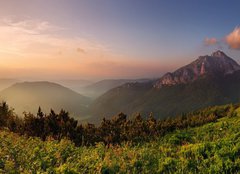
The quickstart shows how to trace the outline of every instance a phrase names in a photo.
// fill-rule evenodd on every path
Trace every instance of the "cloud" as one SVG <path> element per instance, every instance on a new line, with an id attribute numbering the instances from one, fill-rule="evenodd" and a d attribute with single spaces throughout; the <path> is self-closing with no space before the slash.
<path id="1" fill-rule="evenodd" d="M 64 29 L 56 26 L 55 26 L 47 21 L 35 20 L 31 19 L 15 20 L 11 19 L 13 18 L 4 18 L 0 20 L 1 27 L 8 27 L 9 29 L 20 30 L 24 33 L 24 30 L 26 34 L 44 34 L 44 32 L 48 32 L 53 31 L 55 32 L 59 30 L 60 30 Z"/>
<path id="2" fill-rule="evenodd" d="M 26 56 L 34 58 L 35 57 L 52 57 L 60 54 L 58 52 L 64 53 L 64 55 L 72 56 L 73 57 L 80 53 L 88 53 L 88 57 L 99 57 L 98 55 L 108 54 L 109 48 L 105 45 L 92 39 L 81 37 L 69 37 L 66 35 L 61 35 L 63 29 L 65 33 L 70 32 L 60 27 L 56 26 L 47 21 L 36 20 L 32 19 L 22 19 L 11 17 L 0 19 L 0 53 L 23 56 L 26 57 Z"/>
<path id="3" fill-rule="evenodd" d="M 0 19 L 0 73 L 2 77 L 9 77 L 20 78 L 25 77 L 36 78 L 34 77 L 45 78 L 67 77 L 76 78 L 120 78 L 125 77 L 132 78 L 136 76 L 141 77 L 151 74 L 161 74 L 165 67 L 159 67 L 162 63 L 139 60 L 139 57 L 128 57 L 115 52 L 111 47 L 89 36 L 87 37 L 72 36 L 72 31 L 57 26 L 47 21 L 36 20 L 27 18 L 20 19 L 10 18 Z"/>
<path id="4" fill-rule="evenodd" d="M 13 55 L 13 54 L 18 55 L 22 55 L 26 56 L 32 54 L 36 54 L 45 53 L 59 43 L 54 37 L 49 34 L 49 32 L 57 32 L 61 29 L 60 28 L 53 25 L 46 21 L 35 20 L 31 19 L 22 19 L 11 17 L 6 17 L 8 18 L 4 18 L 0 19 L 0 52 L 4 52 Z"/>
<path id="5" fill-rule="evenodd" d="M 64 29 L 57 26 L 55 26 L 49 23 L 48 21 L 36 20 L 29 18 L 23 18 L 23 19 L 18 17 L 10 16 L 12 17 L 7 17 L 0 19 L 0 25 L 3 26 L 7 26 L 13 28 L 17 30 L 17 29 L 21 29 L 23 33 L 24 32 L 30 34 L 40 34 L 40 33 L 53 31 L 55 32 L 58 30 L 62 30 Z"/>
<path id="6" fill-rule="evenodd" d="M 102 72 L 103 71 L 101 66 L 93 66 L 94 63 L 98 64 L 103 63 L 108 64 L 112 61 L 121 64 L 121 57 L 119 60 L 118 54 L 113 53 L 111 48 L 107 45 L 89 36 L 87 37 L 72 36 L 72 32 L 70 29 L 66 29 L 56 26 L 49 22 L 45 21 L 30 19 L 0 18 L 0 69 L 6 69 L 5 73 L 2 76 L 11 74 L 12 76 L 19 75 L 35 76 L 44 72 L 55 77 L 56 75 L 75 76 L 96 76 L 97 72 Z M 19 68 L 24 68 L 18 73 Z M 99 70 L 95 69 L 99 68 Z"/>
<path id="7" fill-rule="evenodd" d="M 85 53 L 85 50 L 79 47 L 75 50 L 79 53 Z"/>
<path id="8" fill-rule="evenodd" d="M 212 37 L 213 38 L 206 37 L 204 40 L 204 45 L 209 46 L 214 46 L 218 48 L 219 49 L 223 49 L 224 44 L 228 46 L 231 49 L 240 50 L 240 27 L 236 27 L 233 31 L 226 36 L 223 36 L 225 37 L 219 39 Z"/>
<path id="9" fill-rule="evenodd" d="M 205 38 L 204 43 L 205 45 L 209 46 L 216 45 L 218 42 L 219 41 L 215 38 Z"/>
<path id="10" fill-rule="evenodd" d="M 229 47 L 229 48 L 234 49 L 240 50 L 240 27 L 236 27 L 231 33 L 226 36 L 225 40 Z"/>

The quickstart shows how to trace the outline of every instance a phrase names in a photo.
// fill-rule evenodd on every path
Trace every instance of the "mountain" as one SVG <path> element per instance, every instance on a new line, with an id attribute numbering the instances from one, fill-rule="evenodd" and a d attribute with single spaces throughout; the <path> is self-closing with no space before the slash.
<path id="1" fill-rule="evenodd" d="M 150 80 L 148 79 L 106 79 L 97 82 L 90 85 L 85 86 L 85 87 L 80 90 L 82 94 L 84 94 L 92 98 L 96 98 L 100 96 L 109 90 L 114 88 L 118 86 L 120 86 L 126 83 L 135 82 L 145 82 Z"/>
<path id="2" fill-rule="evenodd" d="M 140 113 L 146 116 L 152 113 L 157 118 L 164 118 L 206 107 L 216 105 L 240 102 L 240 67 L 236 62 L 221 51 L 217 51 L 208 56 L 201 56 L 191 63 L 179 69 L 172 73 L 168 73 L 156 80 L 144 83 L 128 83 L 113 89 L 96 99 L 91 106 L 91 113 L 93 116 L 91 121 L 98 122 L 104 117 L 109 117 L 118 113 L 123 112 L 129 115 Z"/>
<path id="3" fill-rule="evenodd" d="M 21 83 L 17 83 L 6 89 L 0 92 L 1 99 L 6 101 L 10 106 L 14 108 L 16 113 L 22 115 L 23 111 L 35 113 L 40 105 L 44 112 L 49 112 L 51 108 L 57 112 L 61 109 L 68 111 L 71 115 L 75 116 L 79 116 L 84 115 L 87 109 L 90 102 L 90 99 L 75 92 L 67 88 L 55 83 L 47 82 L 25 82 Z M 74 117 L 80 119 L 80 117 Z"/>
<path id="4" fill-rule="evenodd" d="M 93 82 L 88 80 L 80 79 L 72 79 L 74 80 L 68 79 L 64 79 L 66 80 L 59 80 L 53 81 L 64 86 L 73 90 L 82 94 L 82 88 L 86 87 L 84 86 L 88 86 L 92 84 L 93 84 Z"/>
<path id="5" fill-rule="evenodd" d="M 0 79 L 0 90 L 2 90 L 8 87 L 9 87 L 14 84 L 20 81 L 21 80 L 13 79 L 4 78 Z"/>
<path id="6" fill-rule="evenodd" d="M 161 78 L 156 82 L 155 87 L 160 88 L 160 87 L 165 85 L 169 86 L 178 84 L 187 83 L 191 82 L 206 74 L 208 75 L 212 75 L 216 76 L 220 74 L 227 75 L 225 74 L 230 74 L 236 71 L 240 70 L 240 65 L 238 65 L 236 61 L 227 56 L 224 52 L 220 51 L 215 51 L 211 56 L 205 55 L 207 56 L 201 56 L 196 60 L 190 64 L 183 67 L 179 69 L 172 73 L 168 73 Z"/>

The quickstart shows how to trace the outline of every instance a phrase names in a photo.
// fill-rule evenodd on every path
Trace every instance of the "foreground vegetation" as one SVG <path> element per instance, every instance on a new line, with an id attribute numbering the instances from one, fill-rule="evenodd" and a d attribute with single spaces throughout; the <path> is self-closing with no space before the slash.
<path id="1" fill-rule="evenodd" d="M 20 136 L 7 130 L 1 130 L 0 135 L 0 173 L 237 173 L 240 169 L 240 106 L 227 105 L 219 107 L 209 108 L 200 112 L 206 112 L 215 113 L 215 115 L 224 114 L 220 117 L 200 125 L 194 124 L 194 126 L 180 127 L 175 126 L 172 130 L 147 141 L 139 141 L 132 142 L 128 141 L 122 142 L 117 145 L 108 144 L 107 146 L 102 142 L 98 142 L 94 145 L 77 147 L 73 142 L 64 138 L 60 140 L 55 140 L 50 136 L 46 138 L 47 140 L 43 141 L 39 138 L 29 137 L 28 135 Z"/>
<path id="2" fill-rule="evenodd" d="M 187 114 L 183 114 L 177 117 L 164 119 L 165 120 L 156 120 L 151 113 L 145 120 L 139 113 L 132 119 L 128 119 L 126 114 L 121 113 L 111 119 L 112 120 L 103 119 L 100 125 L 89 124 L 79 124 L 78 121 L 69 116 L 68 112 L 61 110 L 60 113 L 55 113 L 52 109 L 49 114 L 45 114 L 42 112 L 40 106 L 37 114 L 25 113 L 24 119 L 17 117 L 5 102 L 0 105 L 0 128 L 7 128 L 13 132 L 30 137 L 38 137 L 44 140 L 49 138 L 59 140 L 66 138 L 74 142 L 75 145 L 80 146 L 89 146 L 94 145 L 97 143 L 103 143 L 106 145 L 115 144 L 113 145 L 129 142 L 136 144 L 143 142 L 148 142 L 159 138 L 175 130 L 198 126 L 217 121 L 217 119 L 227 116 L 234 116 L 235 114 L 234 110 L 240 106 L 238 105 L 227 105 L 220 107 L 216 107 L 208 108 Z"/>

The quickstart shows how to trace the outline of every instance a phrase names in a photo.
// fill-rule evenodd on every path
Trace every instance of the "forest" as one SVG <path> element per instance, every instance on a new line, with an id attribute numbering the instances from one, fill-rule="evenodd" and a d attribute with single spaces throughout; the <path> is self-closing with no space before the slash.
<path id="1" fill-rule="evenodd" d="M 10 109 L 6 102 L 2 102 L 0 106 L 0 127 L 4 128 L 5 127 L 13 132 L 30 137 L 38 137 L 44 141 L 48 139 L 60 140 L 64 138 L 71 140 L 77 146 L 89 146 L 101 142 L 107 145 L 113 145 L 120 144 L 124 142 L 138 143 L 141 142 L 150 141 L 162 136 L 172 131 L 186 128 L 200 126 L 207 123 L 214 122 L 218 119 L 227 115 L 232 115 L 237 114 L 233 111 L 240 106 L 238 105 L 224 105 L 226 106 L 208 108 L 190 113 L 171 118 L 167 118 L 162 120 L 156 120 L 151 113 L 145 120 L 140 114 L 136 114 L 132 119 L 128 119 L 124 113 L 120 113 L 109 120 L 104 118 L 99 125 L 89 124 L 91 123 L 81 124 L 78 121 L 70 117 L 68 112 L 62 110 L 57 114 L 53 110 L 48 114 L 43 113 L 40 106 L 36 115 L 29 113 L 24 113 L 24 118 L 19 117 Z"/>

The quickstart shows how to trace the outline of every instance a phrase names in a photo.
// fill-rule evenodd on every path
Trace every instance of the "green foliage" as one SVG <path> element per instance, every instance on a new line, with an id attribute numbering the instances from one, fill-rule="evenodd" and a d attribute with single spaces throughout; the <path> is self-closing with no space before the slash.
<path id="1" fill-rule="evenodd" d="M 234 111 L 236 112 L 236 116 L 240 117 L 240 107 L 239 107 Z"/>
<path id="2" fill-rule="evenodd" d="M 181 132 L 177 132 L 169 138 L 169 143 L 175 145 L 182 145 L 190 143 L 192 139 L 192 134 L 191 136 L 190 132 L 186 132 L 182 131 Z"/>
<path id="3" fill-rule="evenodd" d="M 52 109 L 49 114 L 44 114 L 40 108 L 40 106 L 36 115 L 29 113 L 24 113 L 24 119 L 22 120 L 15 116 L 11 109 L 10 111 L 7 104 L 4 102 L 0 108 L 1 123 L 0 128 L 7 128 L 11 131 L 16 132 L 23 135 L 39 137 L 43 140 L 50 139 L 60 140 L 66 138 L 73 141 L 77 146 L 86 145 L 88 146 L 103 142 L 106 145 L 114 144 L 113 145 L 129 142 L 136 144 L 154 140 L 161 136 L 162 136 L 175 130 L 204 125 L 204 124 L 217 121 L 217 119 L 224 117 L 224 116 L 233 117 L 237 115 L 237 109 L 240 105 L 227 105 L 209 108 L 191 113 L 182 115 L 174 118 L 170 118 L 162 120 L 156 120 L 151 113 L 145 120 L 139 113 L 132 119 L 127 119 L 127 115 L 120 113 L 111 119 L 109 120 L 104 118 L 99 126 L 87 123 L 86 125 L 78 124 L 78 121 L 69 116 L 68 112 L 61 110 L 60 113 L 55 113 Z M 190 135 L 186 134 L 179 134 L 178 136 L 172 137 L 168 140 L 175 144 L 182 144 L 190 141 Z"/>
<path id="4" fill-rule="evenodd" d="M 12 108 L 11 110 L 6 102 L 1 102 L 0 105 L 0 128 L 4 128 L 3 127 L 7 128 L 12 131 L 14 132 L 18 130 L 20 130 L 21 120 L 22 119 L 19 119 L 14 113 Z"/>
<path id="5" fill-rule="evenodd" d="M 145 121 L 139 116 L 132 120 L 130 122 L 134 129 L 141 128 L 144 132 L 149 121 L 155 129 L 166 128 L 171 131 L 163 134 L 147 141 L 142 141 L 137 144 L 133 144 L 129 142 L 113 145 L 110 144 L 106 146 L 104 143 L 98 143 L 93 146 L 82 146 L 78 147 L 71 141 L 64 138 L 60 140 L 50 140 L 42 141 L 40 138 L 23 136 L 4 130 L 0 130 L 0 173 L 64 173 L 68 174 L 83 173 L 128 173 L 130 174 L 147 173 L 237 173 L 240 169 L 240 116 L 228 117 L 228 112 L 232 111 L 230 106 L 220 106 L 206 109 L 195 113 L 201 114 L 207 113 L 212 117 L 207 117 L 207 120 L 214 120 L 214 122 L 200 122 L 200 117 L 193 117 L 183 116 L 172 120 L 170 119 L 162 121 L 160 125 L 151 118 Z M 119 137 L 126 137 L 126 135 L 118 132 L 119 129 L 126 128 L 123 123 L 129 122 L 125 121 L 126 115 L 122 114 L 109 121 L 106 120 L 100 127 L 107 131 L 109 124 L 119 124 L 116 130 L 113 131 L 111 135 L 116 135 Z M 86 127 L 91 127 L 91 130 L 100 131 L 93 125 L 86 125 Z M 234 107 L 234 112 L 239 112 L 239 106 Z M 85 132 L 87 129 L 82 128 Z M 177 127 L 177 130 L 172 128 Z M 188 125 L 187 127 L 182 125 Z"/>

